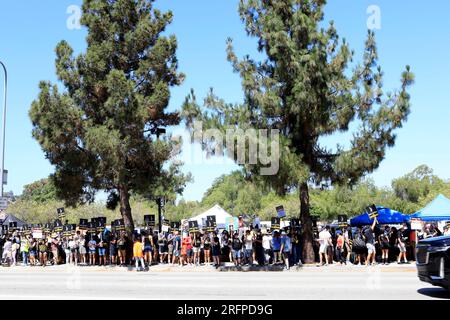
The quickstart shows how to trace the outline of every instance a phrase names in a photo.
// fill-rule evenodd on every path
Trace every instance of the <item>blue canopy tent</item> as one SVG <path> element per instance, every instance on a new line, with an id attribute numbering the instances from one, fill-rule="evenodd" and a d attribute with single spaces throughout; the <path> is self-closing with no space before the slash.
<path id="1" fill-rule="evenodd" d="M 446 198 L 444 195 L 440 194 L 424 208 L 411 216 L 413 218 L 419 218 L 424 221 L 450 221 L 450 199 Z"/>
<path id="2" fill-rule="evenodd" d="M 410 217 L 392 209 L 378 206 L 377 207 L 379 214 L 377 219 L 380 224 L 401 224 L 409 221 Z M 350 220 L 350 225 L 353 227 L 368 225 L 372 224 L 374 220 L 370 219 L 369 214 L 365 213 L 361 215 L 354 218 Z"/>

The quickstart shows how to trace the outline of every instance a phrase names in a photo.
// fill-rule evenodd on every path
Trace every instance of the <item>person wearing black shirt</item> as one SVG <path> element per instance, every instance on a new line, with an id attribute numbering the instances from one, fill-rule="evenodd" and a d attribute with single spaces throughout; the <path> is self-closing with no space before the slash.
<path id="1" fill-rule="evenodd" d="M 241 256 L 242 242 L 239 238 L 238 233 L 235 233 L 232 242 L 233 259 L 234 261 L 236 266 L 239 266 L 241 263 Z"/>
<path id="2" fill-rule="evenodd" d="M 366 242 L 366 246 L 368 251 L 368 254 L 366 262 L 366 266 L 370 265 L 375 263 L 375 254 L 376 256 L 375 247 L 375 236 L 374 232 L 376 224 L 378 223 L 377 218 L 375 218 L 371 226 L 366 228 L 364 232 L 364 237 Z"/>

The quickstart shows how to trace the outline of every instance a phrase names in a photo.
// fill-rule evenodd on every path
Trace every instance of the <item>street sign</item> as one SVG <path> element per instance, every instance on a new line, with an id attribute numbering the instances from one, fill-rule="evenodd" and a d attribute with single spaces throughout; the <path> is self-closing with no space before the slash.
<path id="1" fill-rule="evenodd" d="M 9 202 L 8 198 L 4 197 L 1 197 L 0 200 L 0 210 L 6 210 L 8 207 Z"/>
<path id="2" fill-rule="evenodd" d="M 3 185 L 7 185 L 8 179 L 8 170 L 3 170 Z"/>

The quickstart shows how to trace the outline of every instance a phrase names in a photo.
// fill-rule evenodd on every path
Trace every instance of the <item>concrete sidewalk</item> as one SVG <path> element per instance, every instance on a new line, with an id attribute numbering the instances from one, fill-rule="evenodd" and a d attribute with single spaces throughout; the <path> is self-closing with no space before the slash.
<path id="1" fill-rule="evenodd" d="M 152 266 L 145 271 L 148 272 L 177 272 L 206 273 L 229 272 L 282 272 L 286 273 L 301 272 L 338 272 L 351 273 L 366 272 L 373 269 L 383 272 L 416 272 L 416 267 L 414 263 L 398 265 L 394 263 L 390 265 L 379 265 L 371 266 L 351 265 L 341 266 L 336 264 L 319 267 L 316 264 L 291 267 L 289 271 L 284 269 L 283 265 L 267 266 L 262 267 L 258 266 L 241 266 L 237 267 L 230 263 L 225 263 L 217 269 L 213 266 L 204 265 L 198 266 L 182 266 L 165 264 Z M 117 273 L 136 272 L 134 266 L 121 267 L 99 266 L 75 266 L 71 265 L 45 266 L 47 267 L 36 266 L 32 267 L 31 266 L 20 266 L 0 267 L 0 273 L 5 272 L 18 272 L 41 273 L 64 272 L 75 269 L 81 272 Z"/>

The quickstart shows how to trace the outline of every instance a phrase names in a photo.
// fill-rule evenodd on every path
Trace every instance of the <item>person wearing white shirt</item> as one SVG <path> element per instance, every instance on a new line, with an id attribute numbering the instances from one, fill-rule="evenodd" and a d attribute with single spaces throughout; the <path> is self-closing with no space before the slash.
<path id="1" fill-rule="evenodd" d="M 331 235 L 329 231 L 330 230 L 329 226 L 325 226 L 319 234 L 319 239 L 316 241 L 318 241 L 320 245 L 319 252 L 319 257 L 320 261 L 318 266 L 322 266 L 324 264 L 323 261 L 323 257 L 325 257 L 325 264 L 327 267 L 329 263 L 328 258 L 327 250 L 329 245 L 331 245 Z"/>

